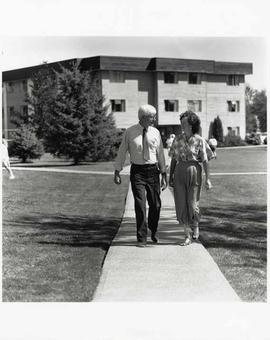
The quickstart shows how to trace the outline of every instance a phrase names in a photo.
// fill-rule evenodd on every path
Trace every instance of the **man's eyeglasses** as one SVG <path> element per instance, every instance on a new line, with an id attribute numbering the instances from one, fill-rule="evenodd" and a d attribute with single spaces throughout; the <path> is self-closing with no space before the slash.
<path id="1" fill-rule="evenodd" d="M 156 115 L 154 116 L 149 116 L 151 115 L 147 116 L 146 116 L 148 120 L 156 120 Z"/>

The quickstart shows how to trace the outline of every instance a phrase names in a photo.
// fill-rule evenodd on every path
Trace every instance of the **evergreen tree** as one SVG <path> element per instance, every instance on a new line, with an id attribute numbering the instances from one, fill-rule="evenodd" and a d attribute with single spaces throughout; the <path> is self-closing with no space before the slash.
<path id="1" fill-rule="evenodd" d="M 264 90 L 260 91 L 252 89 L 249 85 L 248 87 L 247 85 L 245 94 L 246 100 L 246 120 L 247 132 L 254 132 L 259 128 L 264 133 L 267 129 L 267 100 L 266 91 Z M 259 125 L 257 124 L 256 116 L 258 117 Z"/>
<path id="2" fill-rule="evenodd" d="M 252 114 L 252 104 L 255 92 L 252 87 L 251 88 L 248 84 L 245 89 L 245 97 L 246 115 L 246 132 L 250 133 L 253 132 L 257 131 L 258 126 L 257 125 L 257 121 L 255 116 L 253 112 Z"/>
<path id="3" fill-rule="evenodd" d="M 31 125 L 35 130 L 36 134 L 38 138 L 42 139 L 50 127 L 51 115 L 53 111 L 55 103 L 57 92 L 57 76 L 55 70 L 45 63 L 44 63 L 42 68 L 38 72 L 33 75 L 32 80 L 31 93 L 27 95 L 26 102 L 28 105 L 29 111 L 26 118 L 21 116 L 21 120 L 23 117 L 23 123 L 27 123 Z"/>
<path id="4" fill-rule="evenodd" d="M 94 161 L 111 159 L 115 156 L 116 152 L 115 144 L 119 142 L 118 134 L 112 114 L 107 114 L 107 109 L 104 105 L 104 98 L 101 93 L 98 80 L 94 75 L 89 72 L 81 72 L 77 64 L 73 64 L 71 68 L 60 67 L 60 71 L 55 71 L 50 75 L 42 76 L 43 82 L 37 75 L 35 79 L 32 93 L 30 101 L 33 105 L 34 112 L 32 120 L 37 129 L 39 137 L 43 138 L 46 150 L 57 156 L 63 156 L 73 159 L 75 164 L 86 159 L 90 159 Z"/>
<path id="5" fill-rule="evenodd" d="M 265 90 L 259 91 L 255 90 L 255 92 L 252 103 L 251 108 L 251 113 L 252 113 L 258 117 L 259 123 L 259 127 L 262 132 L 268 131 L 267 130 L 267 101 L 266 92 Z"/>
<path id="6" fill-rule="evenodd" d="M 223 132 L 223 128 L 221 119 L 220 119 L 218 115 L 217 118 L 214 119 L 212 128 L 212 132 L 213 136 L 217 141 L 222 143 L 224 141 Z"/>

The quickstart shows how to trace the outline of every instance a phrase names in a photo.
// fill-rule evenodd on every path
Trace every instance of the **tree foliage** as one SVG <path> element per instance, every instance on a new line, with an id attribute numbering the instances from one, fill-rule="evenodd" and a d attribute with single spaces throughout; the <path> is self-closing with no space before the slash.
<path id="1" fill-rule="evenodd" d="M 267 130 L 267 100 L 266 91 L 264 90 L 261 91 L 255 90 L 248 85 L 247 85 L 245 90 L 246 108 L 246 122 L 247 132 L 255 132 L 259 127 L 262 132 L 264 132 Z M 258 127 L 256 116 L 259 122 L 259 126 Z"/>
<path id="2" fill-rule="evenodd" d="M 38 139 L 35 133 L 29 124 L 21 124 L 20 128 L 16 129 L 14 138 L 11 143 L 9 147 L 9 152 L 10 156 L 14 156 L 19 158 L 24 162 L 29 159 L 35 159 L 39 158 L 44 154 L 44 150 L 42 142 Z"/>
<path id="3" fill-rule="evenodd" d="M 107 114 L 107 109 L 104 105 L 104 98 L 101 93 L 100 86 L 97 78 L 89 72 L 81 72 L 77 63 L 70 66 L 72 67 L 65 67 L 61 66 L 59 71 L 52 71 L 45 68 L 45 72 L 36 75 L 33 79 L 33 87 L 29 102 L 33 108 L 32 121 L 33 126 L 35 126 L 38 136 L 43 139 L 46 150 L 56 156 L 63 156 L 73 159 L 75 163 L 88 159 L 95 161 L 112 159 L 116 153 L 116 148 L 119 143 L 119 137 L 112 114 Z"/>
<path id="4" fill-rule="evenodd" d="M 223 130 L 222 122 L 219 116 L 216 116 L 218 117 L 214 119 L 212 127 L 212 134 L 213 136 L 217 141 L 222 143 L 224 139 Z"/>
<path id="5" fill-rule="evenodd" d="M 265 90 L 259 91 L 256 90 L 255 93 L 252 104 L 251 108 L 251 112 L 257 116 L 259 121 L 259 126 L 261 131 L 264 132 L 267 130 L 267 101 L 266 92 Z"/>
<path id="6" fill-rule="evenodd" d="M 26 102 L 29 108 L 29 113 L 25 119 L 23 119 L 25 123 L 29 123 L 35 130 L 36 134 L 38 138 L 43 138 L 46 133 L 50 127 L 50 117 L 53 112 L 55 102 L 57 93 L 57 75 L 55 71 L 46 63 L 44 63 L 42 68 L 38 72 L 33 75 L 32 80 L 31 92 L 27 97 Z"/>

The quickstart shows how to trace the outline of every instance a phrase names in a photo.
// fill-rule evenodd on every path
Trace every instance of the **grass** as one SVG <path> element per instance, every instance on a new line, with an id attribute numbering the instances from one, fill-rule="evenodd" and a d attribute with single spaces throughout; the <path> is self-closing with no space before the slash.
<path id="1" fill-rule="evenodd" d="M 104 257 L 112 239 L 120 224 L 128 182 L 128 177 L 123 176 L 123 186 L 114 186 L 111 176 L 23 171 L 15 170 L 17 177 L 14 181 L 9 181 L 5 171 L 3 178 L 3 301 L 90 301 L 98 282 Z M 202 214 L 200 239 L 216 262 L 227 279 L 243 301 L 266 301 L 266 175 L 238 175 L 236 176 L 212 176 L 213 189 L 209 192 L 203 191 L 200 205 Z M 218 149 L 218 159 L 211 161 L 211 172 L 245 172 L 266 171 L 266 148 L 251 147 L 235 149 Z M 74 167 L 62 160 L 43 159 L 32 164 L 37 167 L 46 165 L 52 168 L 61 166 L 73 169 L 112 171 L 112 163 L 89 163 Z"/>
<path id="2" fill-rule="evenodd" d="M 229 282 L 243 301 L 263 302 L 267 301 L 267 259 L 266 226 L 267 213 L 266 198 L 266 175 L 242 175 L 240 176 L 211 176 L 213 188 L 210 192 L 203 192 L 201 202 L 201 211 L 202 215 L 200 239 L 218 265 Z M 218 159 L 211 161 L 211 172 L 266 171 L 266 148 L 249 148 L 251 149 L 219 150 Z"/>
<path id="3" fill-rule="evenodd" d="M 6 172 L 3 173 L 3 279 L 3 301 L 90 301 L 98 282 L 104 257 L 112 239 L 118 229 L 121 221 L 128 184 L 128 178 L 123 176 L 123 185 L 115 186 L 112 181 L 113 176 L 39 172 L 30 172 L 15 170 L 16 180 L 9 181 Z M 99 168 L 104 169 L 101 164 Z"/>
<path id="4" fill-rule="evenodd" d="M 12 159 L 12 167 L 16 168 L 17 167 L 22 167 L 41 168 L 62 169 L 72 170 L 95 171 L 100 171 L 113 172 L 114 170 L 113 166 L 113 162 L 82 162 L 78 165 L 74 165 L 72 160 L 67 160 L 63 158 L 54 158 L 51 154 L 45 153 L 41 158 L 41 159 L 29 161 L 25 163 L 21 163 L 21 161 L 17 159 Z M 125 166 L 129 164 L 129 157 L 126 158 Z"/>

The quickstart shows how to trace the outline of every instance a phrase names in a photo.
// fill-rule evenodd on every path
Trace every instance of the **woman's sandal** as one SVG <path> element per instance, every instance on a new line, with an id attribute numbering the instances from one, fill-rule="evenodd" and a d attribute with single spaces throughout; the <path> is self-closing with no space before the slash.
<path id="1" fill-rule="evenodd" d="M 190 237 L 186 237 L 185 241 L 179 245 L 183 246 L 187 246 L 191 244 L 192 242 Z"/>
<path id="2" fill-rule="evenodd" d="M 195 227 L 193 233 L 192 234 L 192 238 L 193 240 L 197 240 L 199 237 L 199 228 L 197 227 Z"/>

